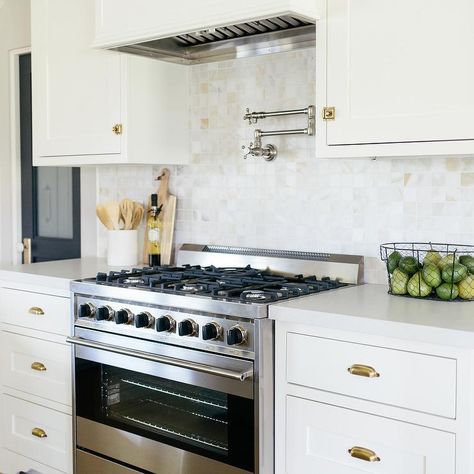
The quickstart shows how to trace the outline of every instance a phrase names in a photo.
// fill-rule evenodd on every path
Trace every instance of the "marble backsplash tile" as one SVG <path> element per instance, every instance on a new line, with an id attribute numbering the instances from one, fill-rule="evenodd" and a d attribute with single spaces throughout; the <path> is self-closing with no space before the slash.
<path id="1" fill-rule="evenodd" d="M 254 127 L 241 120 L 247 106 L 252 110 L 273 110 L 304 107 L 315 102 L 315 55 L 309 50 L 195 66 L 191 70 L 190 92 L 191 164 L 183 166 L 169 166 L 171 173 L 170 191 L 178 197 L 175 239 L 176 247 L 185 242 L 222 244 L 254 247 L 361 254 L 366 257 L 365 281 L 380 283 L 386 281 L 384 268 L 379 259 L 379 244 L 388 241 L 429 241 L 470 243 L 474 241 L 474 160 L 467 158 L 416 158 L 365 160 L 322 160 L 316 158 L 314 139 L 306 136 L 276 137 L 264 141 L 278 146 L 279 156 L 272 164 L 253 158 L 243 159 L 241 148 L 252 140 Z M 142 202 L 156 188 L 155 177 L 159 175 L 161 166 L 108 166 L 97 168 L 98 201 L 128 197 Z M 258 124 L 264 129 L 300 128 L 303 116 L 268 119 Z M 98 255 L 105 255 L 105 232 L 98 228 Z"/>

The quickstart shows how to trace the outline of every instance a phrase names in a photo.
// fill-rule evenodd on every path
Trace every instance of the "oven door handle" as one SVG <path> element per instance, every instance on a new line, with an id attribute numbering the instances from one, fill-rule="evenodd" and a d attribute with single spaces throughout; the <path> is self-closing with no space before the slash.
<path id="1" fill-rule="evenodd" d="M 253 377 L 253 368 L 239 372 L 228 369 L 215 367 L 190 361 L 150 353 L 122 347 L 105 343 L 101 343 L 78 337 L 67 337 L 66 341 L 72 344 L 115 353 L 123 355 L 174 366 L 197 371 L 204 373 L 228 378 L 241 381 L 244 381 Z"/>

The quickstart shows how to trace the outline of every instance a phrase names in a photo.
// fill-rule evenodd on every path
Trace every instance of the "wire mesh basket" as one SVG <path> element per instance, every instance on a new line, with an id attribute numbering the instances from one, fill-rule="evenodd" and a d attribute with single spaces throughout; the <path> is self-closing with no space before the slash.
<path id="1" fill-rule="evenodd" d="M 384 243 L 380 247 L 381 259 L 386 263 L 389 287 L 389 294 L 418 298 L 448 301 L 469 301 L 474 300 L 474 245 L 435 243 L 405 242 Z"/>

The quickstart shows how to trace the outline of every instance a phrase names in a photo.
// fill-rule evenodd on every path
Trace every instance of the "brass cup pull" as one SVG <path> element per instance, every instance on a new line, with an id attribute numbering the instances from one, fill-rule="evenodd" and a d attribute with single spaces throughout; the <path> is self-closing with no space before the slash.
<path id="1" fill-rule="evenodd" d="M 39 438 L 46 438 L 47 436 L 46 432 L 42 429 L 37 427 L 35 428 L 33 428 L 31 432 L 32 435 Z"/>
<path id="2" fill-rule="evenodd" d="M 114 124 L 112 128 L 113 133 L 117 135 L 121 135 L 123 130 L 123 125 L 121 124 Z"/>
<path id="3" fill-rule="evenodd" d="M 350 367 L 346 370 L 352 375 L 360 376 L 362 377 L 375 378 L 380 377 L 380 375 L 373 367 L 364 365 L 356 364 L 355 364 Z"/>
<path id="4" fill-rule="evenodd" d="M 27 311 L 31 314 L 36 315 L 43 315 L 45 314 L 42 308 L 38 307 L 32 307 Z"/>
<path id="5" fill-rule="evenodd" d="M 31 369 L 42 372 L 47 370 L 44 364 L 40 362 L 33 362 L 31 365 Z"/>
<path id="6" fill-rule="evenodd" d="M 368 462 L 380 462 L 381 460 L 374 451 L 371 450 L 366 448 L 354 446 L 348 450 L 348 454 L 349 453 L 351 457 L 359 459 Z"/>

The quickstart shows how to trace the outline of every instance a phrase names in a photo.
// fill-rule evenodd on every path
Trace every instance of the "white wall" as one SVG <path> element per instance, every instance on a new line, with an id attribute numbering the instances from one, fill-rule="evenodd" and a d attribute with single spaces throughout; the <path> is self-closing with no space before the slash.
<path id="1" fill-rule="evenodd" d="M 30 0 L 0 0 L 0 264 L 9 264 L 12 259 L 12 211 L 11 207 L 12 197 L 11 174 L 10 138 L 10 83 L 9 50 L 30 46 Z"/>
<path id="2" fill-rule="evenodd" d="M 256 111 L 304 107 L 314 102 L 315 56 L 313 51 L 302 51 L 204 65 L 192 66 L 190 89 L 191 98 L 190 121 L 192 137 L 192 164 L 171 167 L 171 192 L 179 196 L 175 242 L 213 243 L 254 247 L 362 254 L 367 257 L 365 279 L 369 282 L 384 282 L 386 277 L 379 255 L 379 246 L 382 242 L 403 240 L 466 243 L 474 243 L 474 158 L 417 158 L 365 160 L 317 159 L 314 139 L 304 136 L 266 138 L 263 142 L 278 145 L 279 155 L 275 162 L 267 163 L 255 158 L 242 159 L 241 145 L 250 143 L 254 127 L 241 120 L 247 106 Z M 126 196 L 142 200 L 158 186 L 153 180 L 161 167 L 115 167 L 98 167 L 98 201 Z M 264 130 L 304 126 L 304 117 L 267 118 L 257 125 Z M 105 254 L 104 231 L 99 229 L 99 255 Z"/>

